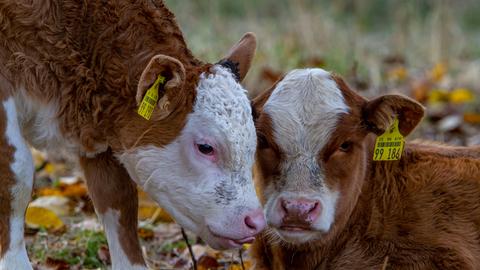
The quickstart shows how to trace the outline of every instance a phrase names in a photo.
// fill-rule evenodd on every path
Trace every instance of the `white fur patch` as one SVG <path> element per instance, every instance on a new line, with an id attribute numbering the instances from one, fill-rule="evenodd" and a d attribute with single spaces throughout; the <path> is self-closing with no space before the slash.
<path id="1" fill-rule="evenodd" d="M 18 117 L 23 136 L 34 148 L 41 150 L 54 150 L 59 148 L 57 147 L 68 145 L 65 139 L 61 134 L 57 118 L 58 106 L 52 103 L 52 104 L 43 103 L 34 98 L 30 97 L 26 95 L 26 90 L 22 88 L 16 90 L 15 102 L 18 112 Z"/>
<path id="2" fill-rule="evenodd" d="M 265 105 L 264 110 L 271 118 L 276 142 L 287 155 L 309 154 L 315 155 L 324 147 L 337 123 L 339 114 L 348 112 L 349 108 L 345 103 L 343 96 L 330 74 L 322 69 L 300 69 L 289 72 L 282 81 L 278 83 Z"/>
<path id="3" fill-rule="evenodd" d="M 325 175 L 323 169 L 318 165 L 317 156 L 329 140 L 335 128 L 340 115 L 349 111 L 341 91 L 329 73 L 321 69 L 303 69 L 294 70 L 287 74 L 283 80 L 279 82 L 264 106 L 264 112 L 268 114 L 272 120 L 273 135 L 277 144 L 285 154 L 285 161 L 279 166 L 283 169 L 281 178 L 275 181 L 277 186 L 271 185 L 266 189 L 269 199 L 265 207 L 267 219 L 273 225 L 281 223 L 281 219 L 276 208 L 280 198 L 304 197 L 313 200 L 319 200 L 322 205 L 322 211 L 320 217 L 312 226 L 319 230 L 328 231 L 334 221 L 336 204 L 338 197 L 338 192 L 325 184 Z"/>
<path id="4" fill-rule="evenodd" d="M 0 269 L 32 269 L 26 252 L 24 238 L 24 213 L 31 196 L 34 169 L 32 155 L 26 143 L 23 138 L 18 124 L 17 115 L 15 104 L 12 98 L 2 102 L 7 116 L 6 135 L 9 144 L 15 147 L 14 158 L 11 168 L 15 176 L 15 183 L 11 190 L 13 200 L 12 203 L 12 213 L 10 217 L 10 245 L 4 257 L 0 259 Z"/>
<path id="5" fill-rule="evenodd" d="M 145 191 L 173 216 L 178 223 L 202 237 L 209 244 L 215 247 L 217 243 L 210 231 L 232 238 L 237 239 L 252 235 L 245 226 L 243 218 L 246 212 L 260 208 L 252 180 L 252 169 L 256 144 L 256 134 L 251 113 L 251 107 L 245 91 L 235 80 L 228 70 L 219 66 L 214 66 L 211 75 L 202 74 L 197 89 L 196 101 L 192 113 L 188 115 L 186 124 L 179 137 L 165 147 L 145 146 L 116 155 L 135 182 L 142 186 Z M 196 144 L 211 143 L 215 148 L 216 161 L 212 162 L 198 153 Z"/>
<path id="6" fill-rule="evenodd" d="M 120 239 L 122 236 L 118 234 L 119 228 L 119 220 L 120 214 L 118 210 L 108 209 L 104 214 L 100 216 L 104 225 L 104 229 L 106 234 L 112 263 L 112 269 L 117 270 L 146 270 L 147 268 L 141 265 L 132 265 L 127 256 L 123 250 L 121 246 Z"/>

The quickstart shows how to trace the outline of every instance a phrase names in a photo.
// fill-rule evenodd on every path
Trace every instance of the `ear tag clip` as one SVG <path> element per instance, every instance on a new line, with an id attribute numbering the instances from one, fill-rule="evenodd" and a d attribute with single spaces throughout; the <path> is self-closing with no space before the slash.
<path id="1" fill-rule="evenodd" d="M 138 109 L 138 114 L 147 120 L 150 120 L 151 114 L 152 116 L 153 111 L 157 104 L 159 96 L 159 87 L 164 85 L 165 83 L 165 77 L 161 75 L 159 75 L 153 85 L 147 90 L 141 103 Z"/>
<path id="2" fill-rule="evenodd" d="M 399 131 L 398 124 L 399 126 L 399 121 L 396 117 L 393 123 L 386 131 L 383 135 L 378 136 L 375 144 L 373 161 L 383 161 L 400 160 L 404 147 L 404 143 L 405 144 L 403 135 Z"/>

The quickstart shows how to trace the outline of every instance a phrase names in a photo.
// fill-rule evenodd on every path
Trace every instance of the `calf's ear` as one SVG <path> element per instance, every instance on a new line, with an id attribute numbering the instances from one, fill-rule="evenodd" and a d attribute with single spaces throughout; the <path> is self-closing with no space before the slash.
<path id="1" fill-rule="evenodd" d="M 185 82 L 186 73 L 183 64 L 178 60 L 169 56 L 160 54 L 151 58 L 151 59 L 147 66 L 141 74 L 137 87 L 136 102 L 139 107 L 147 91 L 157 80 L 161 76 L 165 79 L 158 88 L 158 99 L 155 110 L 159 110 L 157 114 L 159 119 L 163 118 L 169 115 L 174 108 L 175 104 L 171 104 L 174 96 L 178 89 L 182 88 Z"/>
<path id="2" fill-rule="evenodd" d="M 424 107 L 417 102 L 407 97 L 400 95 L 385 95 L 367 102 L 365 105 L 362 112 L 365 123 L 368 129 L 378 135 L 383 134 L 393 123 L 395 116 L 399 121 L 399 130 L 402 135 L 405 136 L 409 135 L 422 119 L 424 115 Z"/>
<path id="3" fill-rule="evenodd" d="M 219 61 L 219 64 L 225 66 L 230 69 L 236 78 L 239 82 L 243 80 L 247 73 L 251 65 L 256 49 L 256 38 L 255 34 L 251 32 L 247 32 L 229 51 L 223 59 Z"/>

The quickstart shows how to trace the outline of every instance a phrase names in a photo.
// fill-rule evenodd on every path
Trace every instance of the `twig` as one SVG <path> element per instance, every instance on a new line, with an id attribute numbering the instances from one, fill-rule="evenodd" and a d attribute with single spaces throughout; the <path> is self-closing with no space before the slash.
<path id="1" fill-rule="evenodd" d="M 193 269 L 196 270 L 197 270 L 197 262 L 191 246 L 188 240 L 188 238 L 186 234 L 184 229 L 182 228 L 181 227 L 181 232 L 184 239 L 188 248 L 193 264 Z"/>
<path id="2" fill-rule="evenodd" d="M 242 253 L 243 253 L 243 248 L 240 248 L 239 251 L 239 256 L 242 269 L 243 270 L 245 270 L 245 266 L 244 265 Z"/>
<path id="3" fill-rule="evenodd" d="M 382 267 L 382 270 L 386 270 L 387 268 L 389 258 L 387 255 L 384 260 L 384 263 Z"/>

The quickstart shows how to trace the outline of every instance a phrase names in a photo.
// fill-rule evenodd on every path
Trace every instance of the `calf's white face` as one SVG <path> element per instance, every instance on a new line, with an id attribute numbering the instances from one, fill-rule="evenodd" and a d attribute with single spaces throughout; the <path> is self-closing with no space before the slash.
<path id="1" fill-rule="evenodd" d="M 195 104 L 179 137 L 165 147 L 145 146 L 118 156 L 119 160 L 123 163 L 134 180 L 140 185 L 183 226 L 199 235 L 214 248 L 239 247 L 244 242 L 251 242 L 254 235 L 263 229 L 265 223 L 254 188 L 252 178 L 252 169 L 256 145 L 256 135 L 249 101 L 243 88 L 226 68 L 217 65 L 212 68 L 212 74 L 202 74 L 198 84 Z"/>
<path id="2" fill-rule="evenodd" d="M 330 74 L 320 69 L 309 69 L 305 70 L 295 70 L 291 72 L 278 84 L 263 108 L 263 112 L 270 117 L 273 138 L 284 158 L 278 166 L 280 170 L 280 174 L 271 185 L 266 187 L 269 197 L 265 205 L 266 216 L 269 223 L 274 227 L 279 228 L 278 232 L 281 237 L 288 241 L 307 241 L 315 234 L 301 229 L 301 222 L 295 226 L 282 226 L 282 220 L 286 216 L 277 208 L 287 208 L 288 206 L 313 208 L 312 213 L 307 219 L 311 219 L 311 229 L 327 232 L 334 221 L 335 211 L 339 195 L 338 187 L 329 185 L 325 181 L 325 172 L 318 160 L 319 153 L 329 140 L 339 118 L 342 113 L 349 112 L 344 99 L 335 82 L 330 78 Z"/>
<path id="3" fill-rule="evenodd" d="M 267 221 L 271 228 L 270 233 L 273 238 L 295 244 L 328 239 L 346 222 L 358 199 L 371 157 L 373 133 L 379 134 L 389 127 L 395 116 L 399 117 L 401 124 L 400 129 L 405 136 L 415 127 L 423 114 L 422 106 L 407 98 L 399 96 L 384 96 L 370 102 L 356 94 L 339 78 L 321 69 L 303 69 L 290 72 L 270 90 L 255 99 L 254 103 L 258 136 L 257 167 L 259 174 L 258 181 L 261 199 L 264 205 Z"/>

